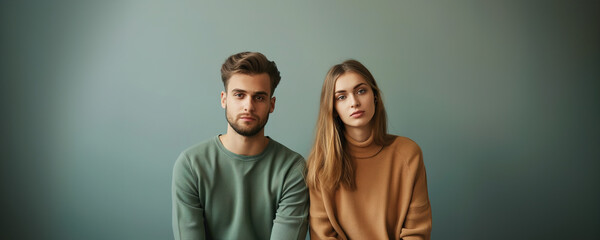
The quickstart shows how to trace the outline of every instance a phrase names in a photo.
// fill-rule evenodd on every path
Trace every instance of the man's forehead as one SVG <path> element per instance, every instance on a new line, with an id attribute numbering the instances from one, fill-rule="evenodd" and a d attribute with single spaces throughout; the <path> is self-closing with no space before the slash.
<path id="1" fill-rule="evenodd" d="M 238 73 L 231 76 L 228 82 L 228 91 L 233 92 L 234 90 L 240 92 L 240 91 L 252 93 L 263 92 L 270 92 L 271 85 L 269 76 L 265 73 L 259 74 L 244 74 Z"/>

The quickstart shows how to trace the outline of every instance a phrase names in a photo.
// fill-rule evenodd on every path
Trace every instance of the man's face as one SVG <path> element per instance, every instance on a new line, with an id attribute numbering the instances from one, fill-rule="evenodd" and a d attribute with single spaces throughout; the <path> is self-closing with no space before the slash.
<path id="1" fill-rule="evenodd" d="M 268 120 L 269 114 L 274 111 L 275 98 L 270 96 L 271 89 L 269 75 L 265 73 L 252 75 L 242 74 L 233 74 L 230 78 L 226 88 L 226 92 L 221 92 L 221 105 L 226 111 L 226 118 L 230 127 L 242 136 L 250 137 L 262 132 Z"/>

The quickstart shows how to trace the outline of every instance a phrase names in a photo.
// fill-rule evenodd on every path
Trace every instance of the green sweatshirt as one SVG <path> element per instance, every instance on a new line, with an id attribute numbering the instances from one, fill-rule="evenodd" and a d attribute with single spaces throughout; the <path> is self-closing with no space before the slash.
<path id="1" fill-rule="evenodd" d="M 242 239 L 291 239 L 295 240 L 304 239 L 307 232 L 308 203 L 308 193 L 303 176 L 305 162 L 302 156 L 271 139 L 263 152 L 254 156 L 238 155 L 227 150 L 217 136 L 198 144 L 182 152 L 174 166 L 172 187 L 173 209 L 173 228 L 175 239 L 223 239 L 227 240 Z"/>

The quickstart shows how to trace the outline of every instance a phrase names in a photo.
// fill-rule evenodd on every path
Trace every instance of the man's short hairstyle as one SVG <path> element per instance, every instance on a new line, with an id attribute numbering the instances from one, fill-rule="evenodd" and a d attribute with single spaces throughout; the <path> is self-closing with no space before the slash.
<path id="1" fill-rule="evenodd" d="M 266 73 L 269 75 L 271 86 L 271 97 L 281 78 L 275 62 L 269 60 L 262 54 L 258 52 L 240 52 L 242 53 L 235 54 L 226 59 L 221 69 L 221 75 L 225 90 L 227 90 L 228 81 L 232 75 L 238 73 L 252 75 Z"/>

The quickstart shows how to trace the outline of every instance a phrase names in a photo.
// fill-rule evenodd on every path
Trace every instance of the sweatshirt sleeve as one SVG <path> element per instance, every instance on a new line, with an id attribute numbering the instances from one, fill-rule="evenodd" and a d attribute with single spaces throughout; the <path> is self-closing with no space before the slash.
<path id="1" fill-rule="evenodd" d="M 201 240 L 205 239 L 204 219 L 203 215 L 204 211 L 203 207 L 199 199 L 198 183 L 198 179 L 195 175 L 191 167 L 189 159 L 182 153 L 174 165 L 172 185 L 172 204 L 173 210 L 172 223 L 175 240 L 192 239 L 197 240 Z"/>
<path id="2" fill-rule="evenodd" d="M 313 240 L 325 239 L 329 240 L 333 240 L 338 239 L 338 235 L 334 228 L 331 224 L 326 212 L 320 188 L 310 188 L 310 215 L 309 219 L 310 227 L 310 238 Z"/>
<path id="3" fill-rule="evenodd" d="M 308 192 L 304 178 L 305 162 L 301 157 L 290 170 L 285 179 L 283 192 L 279 201 L 271 233 L 271 239 L 277 239 L 304 240 L 307 232 L 308 224 L 307 220 L 309 204 L 307 196 Z"/>
<path id="4" fill-rule="evenodd" d="M 408 162 L 408 169 L 412 172 L 407 175 L 412 176 L 414 184 L 412 191 L 412 197 L 404 224 L 400 237 L 405 240 L 429 240 L 432 227 L 432 217 L 430 204 L 428 196 L 427 184 L 425 167 L 423 161 L 421 150 L 417 147 L 416 153 Z"/>

